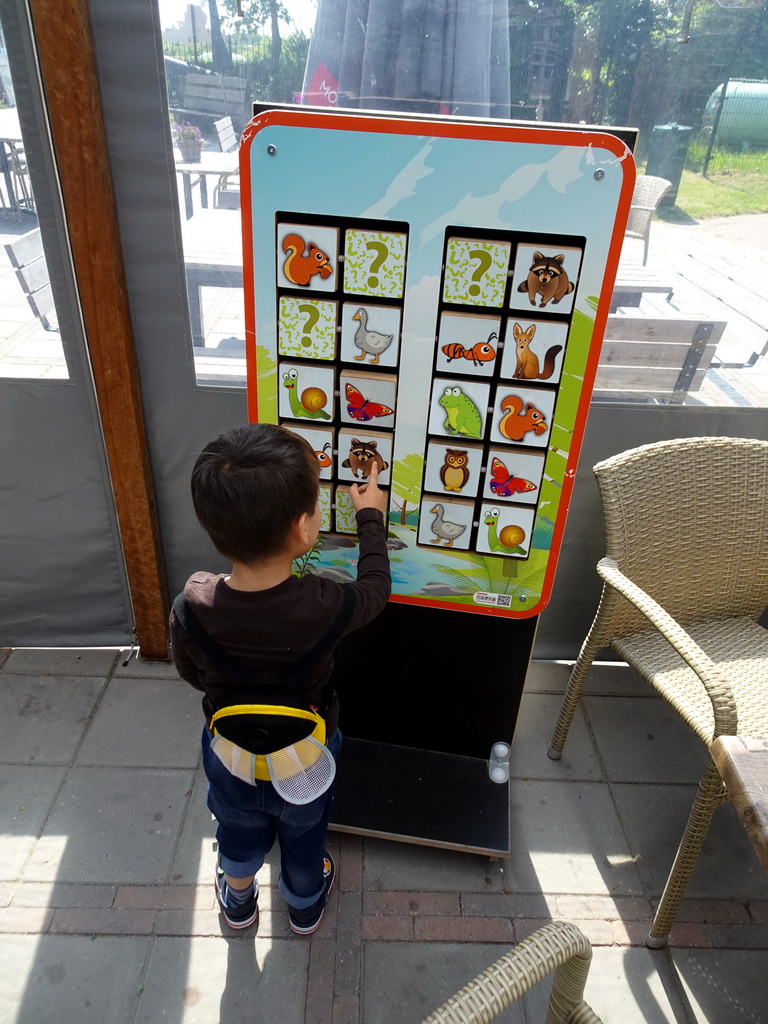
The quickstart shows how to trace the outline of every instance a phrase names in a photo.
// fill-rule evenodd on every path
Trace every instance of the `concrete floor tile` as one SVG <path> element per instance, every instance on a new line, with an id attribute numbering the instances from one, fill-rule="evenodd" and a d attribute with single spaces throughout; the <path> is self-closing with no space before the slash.
<path id="1" fill-rule="evenodd" d="M 77 756 L 76 763 L 84 765 L 117 765 L 151 767 L 195 767 L 200 757 L 200 738 L 203 722 L 198 693 L 180 680 L 132 679 L 111 679 Z"/>
<path id="2" fill-rule="evenodd" d="M 597 783 L 530 781 L 513 780 L 511 787 L 511 855 L 505 866 L 508 887 L 516 892 L 583 893 L 621 895 L 639 895 L 643 892 L 639 875 L 628 848 L 607 786 Z"/>
<path id="3" fill-rule="evenodd" d="M 113 676 L 117 678 L 129 677 L 146 679 L 157 678 L 178 681 L 179 677 L 175 667 L 172 663 L 164 661 L 151 661 L 131 653 L 131 648 L 119 649 Z M 128 659 L 128 665 L 122 664 Z M 199 693 L 198 700 L 203 696 Z"/>
<path id="4" fill-rule="evenodd" d="M 32 766 L 2 766 L 0 768 L 0 880 L 7 881 L 18 879 L 45 823 L 66 770 L 60 767 Z"/>
<path id="5" fill-rule="evenodd" d="M 501 875 L 497 862 L 483 856 L 383 840 L 365 839 L 363 881 L 365 890 L 436 891 L 501 891 Z"/>
<path id="6" fill-rule="evenodd" d="M 583 696 L 582 702 L 610 782 L 660 782 L 697 784 L 704 768 L 706 753 L 704 746 L 669 704 L 662 699 L 633 698 L 604 696 L 598 697 Z"/>
<path id="7" fill-rule="evenodd" d="M 15 935 L 0 938 L 0 1024 L 41 1024 L 55 1021 L 59 1024 L 131 1024 L 140 995 L 138 991 L 151 940 L 143 937 L 99 937 L 93 940 L 89 937 Z"/>
<path id="8" fill-rule="evenodd" d="M 510 945 L 386 942 L 366 942 L 363 949 L 362 1020 L 367 1024 L 417 1024 L 470 981 L 508 951 Z M 525 1019 L 522 1005 L 517 1002 L 493 1020 L 503 1024 L 523 1024 Z"/>
<path id="9" fill-rule="evenodd" d="M 664 953 L 641 948 L 623 949 L 607 947 L 593 947 L 593 957 L 585 991 L 585 1001 L 605 1023 L 618 1022 L 625 1024 L 679 1024 L 686 1020 L 671 977 L 671 972 Z M 544 1021 L 551 987 L 551 976 L 524 997 L 526 1012 L 530 1021 Z M 713 1017 L 710 1022 L 725 1021 L 730 1019 Z"/>
<path id="10" fill-rule="evenodd" d="M 582 691 L 587 695 L 646 696 L 661 699 L 652 688 L 632 669 L 624 662 L 599 661 L 592 664 Z"/>
<path id="11" fill-rule="evenodd" d="M 166 881 L 183 813 L 191 790 L 193 776 L 190 770 L 103 768 L 73 768 L 69 774 L 24 873 L 24 881 L 48 881 L 106 883 L 158 883 Z"/>
<path id="12" fill-rule="evenodd" d="M 764 1024 L 768 1018 L 768 975 L 765 951 L 737 950 L 694 950 L 670 949 L 670 956 L 688 1001 L 690 1019 L 698 1024 L 713 1024 L 717 1022 L 731 1022 L 741 1024 Z"/>
<path id="13" fill-rule="evenodd" d="M 658 897 L 663 889 L 685 826 L 695 795 L 695 786 L 612 785 L 612 791 L 648 896 Z M 716 809 L 710 828 L 686 892 L 688 898 L 736 899 L 740 900 L 763 899 L 768 895 L 768 876 L 762 869 L 733 805 L 727 804 Z"/>
<path id="14" fill-rule="evenodd" d="M 602 771 L 580 707 L 577 707 L 563 754 L 559 761 L 553 761 L 546 755 L 560 711 L 563 699 L 558 695 L 525 692 L 522 699 L 510 757 L 510 774 L 512 778 L 534 778 L 562 780 L 583 779 L 603 779 Z"/>
<path id="15" fill-rule="evenodd" d="M 0 756 L 4 762 L 23 764 L 38 762 L 53 764 L 69 764 L 86 729 L 94 707 L 105 686 L 105 679 L 68 677 L 56 678 L 42 678 L 26 675 L 15 675 L 5 671 L 0 676 L 0 693 L 3 705 L 3 714 L 0 718 Z"/>
<path id="16" fill-rule="evenodd" d="M 570 671 L 570 665 L 563 662 L 538 661 L 531 660 L 525 680 L 525 691 L 530 692 L 546 692 L 564 694 Z"/>
<path id="17" fill-rule="evenodd" d="M 156 1024 L 161 1020 L 177 1024 L 210 1024 L 215 1021 L 234 1022 L 263 1021 L 272 1024 L 304 1024 L 306 980 L 309 962 L 310 942 L 297 940 L 268 940 L 250 937 L 159 938 L 155 941 L 135 1024 Z"/>
<path id="18" fill-rule="evenodd" d="M 107 677 L 113 669 L 118 653 L 115 648 L 60 649 L 56 648 L 15 648 L 3 667 L 4 672 L 45 676 L 100 676 Z"/>

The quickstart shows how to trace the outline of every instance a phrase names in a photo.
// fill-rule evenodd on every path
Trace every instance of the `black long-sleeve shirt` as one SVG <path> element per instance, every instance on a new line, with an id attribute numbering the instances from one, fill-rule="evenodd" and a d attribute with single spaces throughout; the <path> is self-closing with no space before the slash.
<path id="1" fill-rule="evenodd" d="M 368 623 L 384 609 L 391 590 L 391 581 L 386 543 L 386 530 L 381 513 L 374 509 L 362 509 L 357 515 L 360 551 L 355 582 L 344 584 L 316 575 L 289 578 L 271 589 L 251 592 L 235 590 L 228 585 L 225 575 L 199 572 L 191 576 L 184 588 L 184 598 L 206 632 L 246 669 L 277 671 L 288 667 L 313 648 L 328 631 L 339 613 L 346 588 L 355 591 L 355 605 L 342 636 Z M 237 692 L 213 662 L 184 630 L 172 610 L 170 622 L 173 661 L 181 677 L 206 695 L 217 708 L 237 702 Z M 306 684 L 297 691 L 308 704 L 321 706 L 325 688 L 333 668 L 333 651 L 319 660 L 307 675 Z M 334 699 L 325 715 L 328 736 L 336 729 L 338 722 L 338 705 Z"/>

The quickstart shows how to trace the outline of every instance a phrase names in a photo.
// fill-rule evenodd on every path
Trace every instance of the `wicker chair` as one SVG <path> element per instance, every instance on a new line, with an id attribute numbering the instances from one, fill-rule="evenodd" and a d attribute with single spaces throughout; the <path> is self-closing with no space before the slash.
<path id="1" fill-rule="evenodd" d="M 605 585 L 595 618 L 572 671 L 549 755 L 559 759 L 587 672 L 599 651 L 610 646 L 669 702 L 707 748 L 718 735 L 738 733 L 758 737 L 768 737 L 768 632 L 756 623 L 768 602 L 768 442 L 735 438 L 707 437 L 658 442 L 625 452 L 594 466 L 604 506 L 608 555 L 597 564 Z M 712 759 L 708 753 L 695 801 L 646 943 L 653 948 L 664 946 L 717 805 L 728 797 Z"/>
<path id="2" fill-rule="evenodd" d="M 672 187 L 672 183 L 665 179 L 657 177 L 640 175 L 636 180 L 627 225 L 625 232 L 625 237 L 642 240 L 644 245 L 643 258 L 643 266 L 647 261 L 651 224 L 655 213 L 662 199 Z"/>
<path id="3" fill-rule="evenodd" d="M 426 1018 L 421 1024 L 486 1024 L 497 1017 L 510 1005 L 550 973 L 555 971 L 546 1020 L 546 1024 L 602 1024 L 600 1019 L 582 999 L 592 956 L 591 944 L 574 924 L 555 921 L 541 928 L 503 956 Z"/>

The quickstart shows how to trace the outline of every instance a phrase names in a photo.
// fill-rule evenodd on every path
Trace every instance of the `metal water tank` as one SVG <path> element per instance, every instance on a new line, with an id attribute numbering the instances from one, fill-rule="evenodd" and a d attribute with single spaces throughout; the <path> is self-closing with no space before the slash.
<path id="1" fill-rule="evenodd" d="M 705 126 L 716 127 L 716 143 L 724 145 L 752 145 L 763 146 L 768 145 L 768 81 L 758 81 L 730 80 L 725 87 L 725 95 L 722 99 L 722 109 L 718 120 L 717 113 L 723 92 L 723 84 L 714 90 L 706 104 L 703 122 Z"/>

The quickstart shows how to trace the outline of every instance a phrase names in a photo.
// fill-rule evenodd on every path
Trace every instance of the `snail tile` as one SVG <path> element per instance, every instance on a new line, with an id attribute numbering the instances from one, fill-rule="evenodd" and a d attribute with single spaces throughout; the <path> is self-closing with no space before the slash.
<path id="1" fill-rule="evenodd" d="M 332 420 L 334 415 L 335 369 L 318 363 L 310 363 L 304 364 L 281 362 L 278 368 L 278 381 L 279 385 L 278 406 L 280 417 L 300 421 L 312 421 L 318 424 Z"/>
<path id="2" fill-rule="evenodd" d="M 529 553 L 535 513 L 533 509 L 521 508 L 510 505 L 484 503 L 481 508 L 476 548 L 478 552 L 524 559 Z"/>

